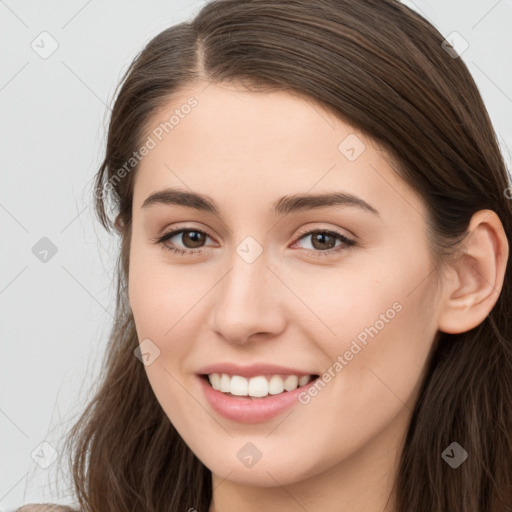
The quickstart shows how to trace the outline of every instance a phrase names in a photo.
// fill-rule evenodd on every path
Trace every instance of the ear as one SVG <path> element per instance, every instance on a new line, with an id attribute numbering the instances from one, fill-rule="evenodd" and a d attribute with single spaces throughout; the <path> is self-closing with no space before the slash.
<path id="1" fill-rule="evenodd" d="M 120 233 L 122 232 L 124 226 L 123 222 L 121 218 L 121 214 L 118 214 L 116 217 L 114 224 L 115 229 Z"/>
<path id="2" fill-rule="evenodd" d="M 496 303 L 502 288 L 509 252 L 509 244 L 501 222 L 497 214 L 490 210 L 481 210 L 474 214 L 470 222 L 467 235 L 460 249 L 460 255 L 449 271 L 440 305 L 439 328 L 443 332 L 455 334 L 468 331 L 477 326 L 487 317 Z"/>

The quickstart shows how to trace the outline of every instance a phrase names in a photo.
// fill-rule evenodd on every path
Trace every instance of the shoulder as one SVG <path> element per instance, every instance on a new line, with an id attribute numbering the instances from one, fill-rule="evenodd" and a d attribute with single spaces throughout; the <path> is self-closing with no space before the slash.
<path id="1" fill-rule="evenodd" d="M 74 509 L 69 506 L 65 505 L 61 505 L 48 503 L 42 504 L 30 504 L 24 505 L 14 511 L 17 512 L 80 512 L 76 509 Z"/>

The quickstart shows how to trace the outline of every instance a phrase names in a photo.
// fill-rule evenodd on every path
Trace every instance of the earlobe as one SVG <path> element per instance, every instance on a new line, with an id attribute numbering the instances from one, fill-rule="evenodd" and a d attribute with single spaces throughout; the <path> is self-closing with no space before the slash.
<path id="1" fill-rule="evenodd" d="M 460 255 L 450 270 L 453 278 L 446 282 L 445 292 L 441 307 L 438 329 L 444 332 L 454 334 L 468 331 L 482 323 L 491 311 L 497 301 L 503 285 L 505 273 L 509 252 L 509 244 L 501 222 L 497 214 L 490 210 L 481 210 L 474 214 L 470 222 L 467 235 L 460 247 Z"/>

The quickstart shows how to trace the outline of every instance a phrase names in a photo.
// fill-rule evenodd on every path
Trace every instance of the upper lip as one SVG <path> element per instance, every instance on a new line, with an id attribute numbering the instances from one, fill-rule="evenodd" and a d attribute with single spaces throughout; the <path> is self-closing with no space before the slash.
<path id="1" fill-rule="evenodd" d="M 237 375 L 248 378 L 261 375 L 272 374 L 297 375 L 297 376 L 310 375 L 318 375 L 317 373 L 271 364 L 265 364 L 265 363 L 242 366 L 232 363 L 227 362 L 208 365 L 199 369 L 198 374 L 202 375 L 216 373 L 225 373 L 231 375 Z"/>

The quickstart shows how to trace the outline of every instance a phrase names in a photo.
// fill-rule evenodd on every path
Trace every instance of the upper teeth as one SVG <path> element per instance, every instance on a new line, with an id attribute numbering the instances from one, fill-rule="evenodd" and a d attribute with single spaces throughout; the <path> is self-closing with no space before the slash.
<path id="1" fill-rule="evenodd" d="M 262 375 L 253 377 L 249 379 L 236 375 L 232 376 L 224 373 L 212 373 L 207 376 L 213 388 L 222 392 L 229 393 L 240 396 L 264 397 L 269 394 L 273 395 L 282 393 L 284 389 L 291 391 L 308 383 L 313 377 L 309 375 L 300 376 L 295 375 L 290 375 L 282 376 L 278 375 L 266 376 Z"/>

